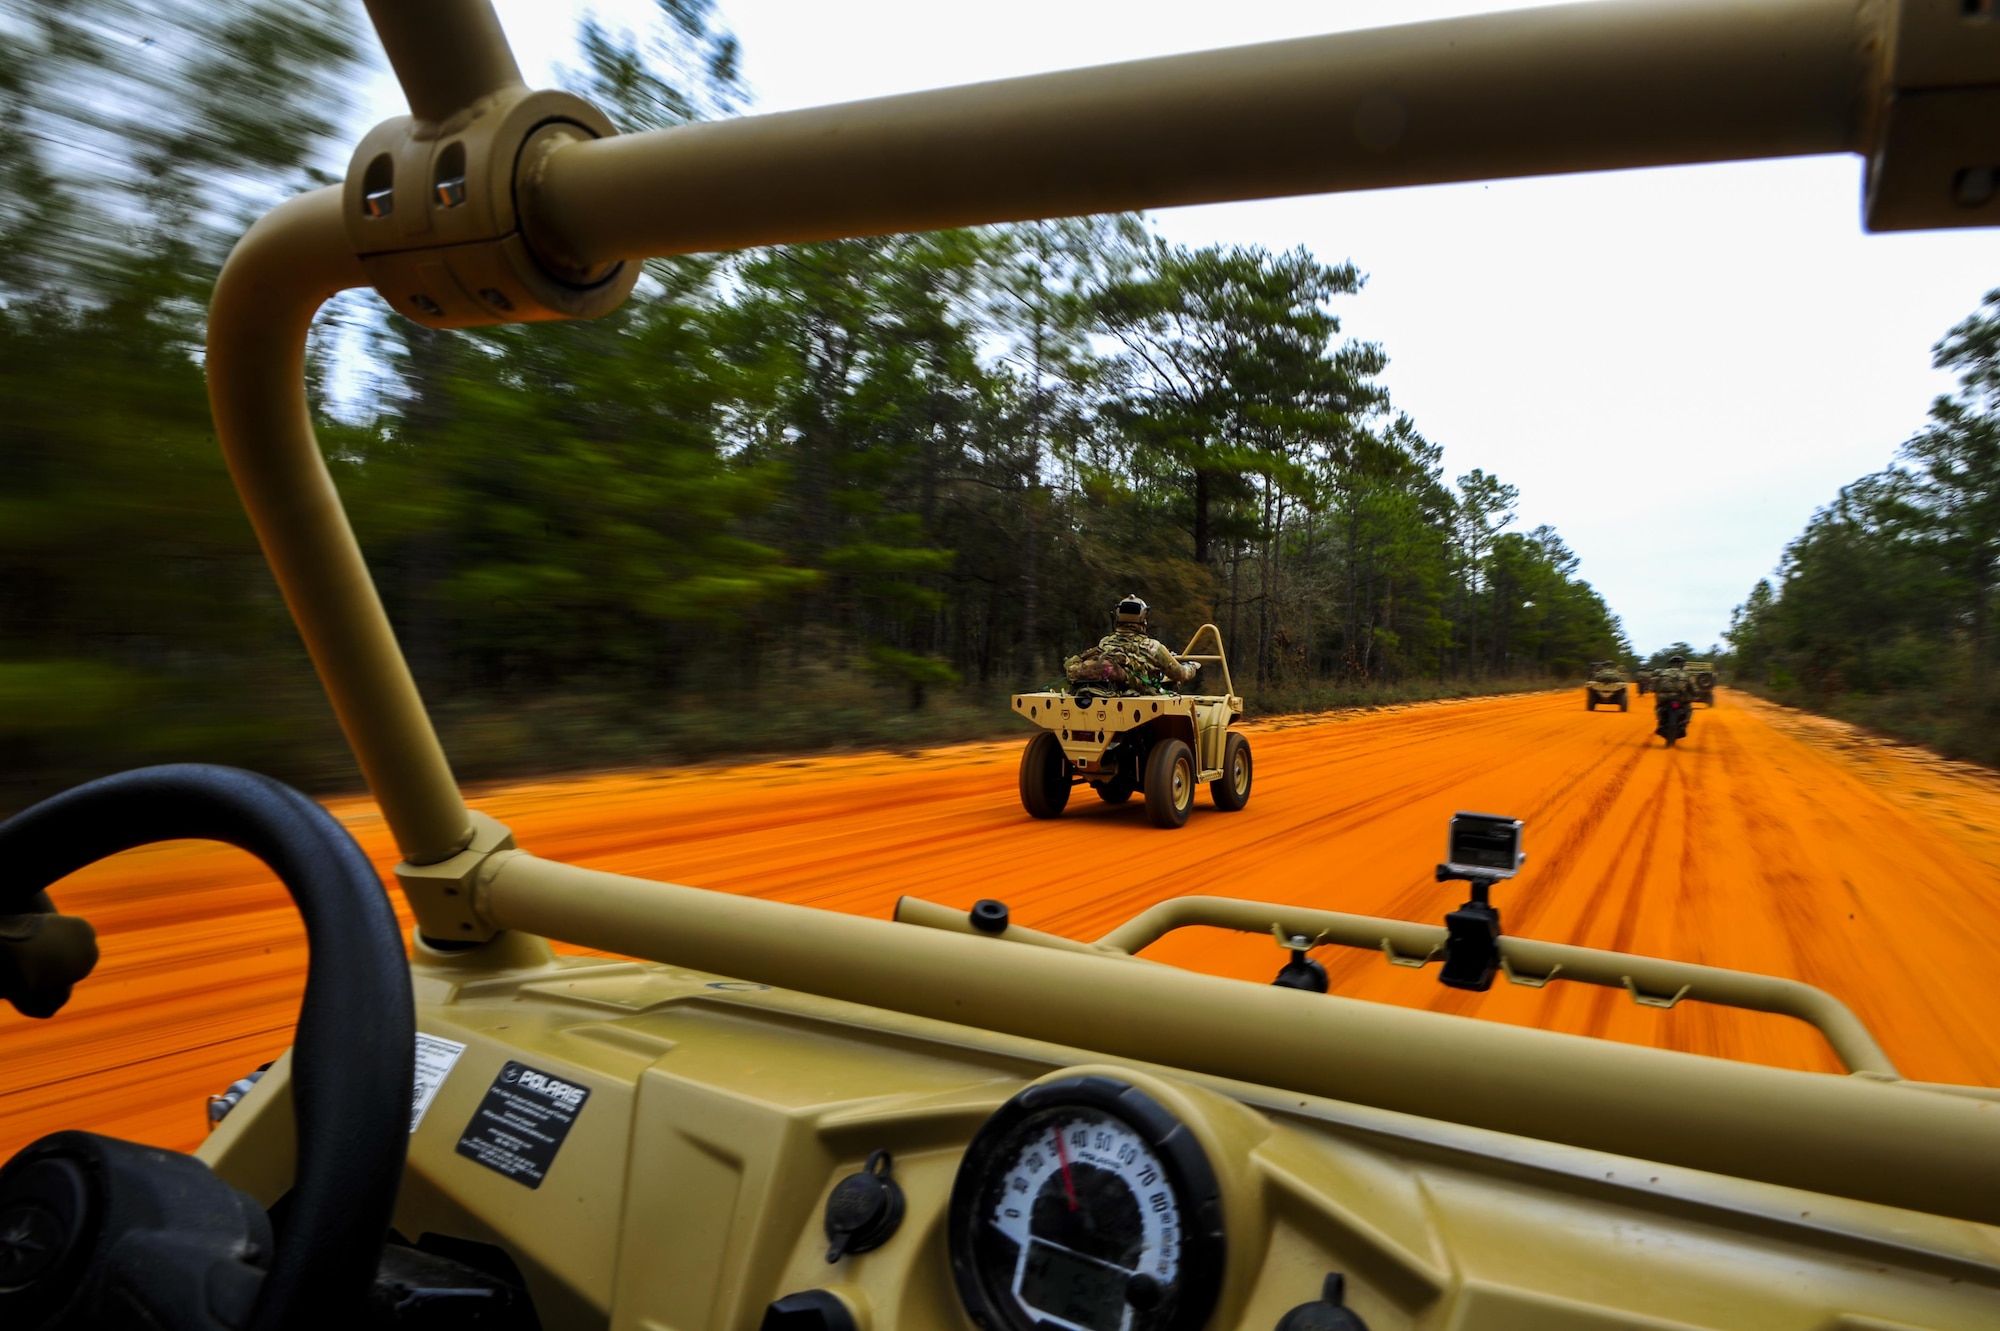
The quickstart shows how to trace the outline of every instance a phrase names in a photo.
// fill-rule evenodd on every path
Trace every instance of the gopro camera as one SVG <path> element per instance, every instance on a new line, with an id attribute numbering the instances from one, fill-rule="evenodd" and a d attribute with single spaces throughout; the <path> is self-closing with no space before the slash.
<path id="1" fill-rule="evenodd" d="M 1493 880 L 1513 877 L 1526 859 L 1521 850 L 1522 820 L 1503 816 L 1460 811 L 1450 821 L 1446 869 L 1456 877 Z"/>

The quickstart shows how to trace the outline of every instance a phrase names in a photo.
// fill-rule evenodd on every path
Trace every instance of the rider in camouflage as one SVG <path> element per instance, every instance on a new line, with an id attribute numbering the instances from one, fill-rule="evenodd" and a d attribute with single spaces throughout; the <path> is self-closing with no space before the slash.
<path id="1" fill-rule="evenodd" d="M 1656 733 L 1666 734 L 1666 714 L 1669 704 L 1677 701 L 1691 706 L 1697 691 L 1694 677 L 1684 669 L 1685 658 L 1677 655 L 1670 658 L 1668 666 L 1655 672 L 1652 681 L 1652 690 L 1656 696 L 1656 717 L 1659 724 Z"/>
<path id="2" fill-rule="evenodd" d="M 1661 701 L 1692 701 L 1696 691 L 1695 679 L 1684 668 L 1686 658 L 1676 655 L 1671 658 L 1667 668 L 1654 672 L 1653 687 Z"/>
<path id="3" fill-rule="evenodd" d="M 1192 680 L 1199 669 L 1200 662 L 1184 662 L 1163 644 L 1147 635 L 1148 604 L 1135 594 L 1122 599 L 1116 608 L 1115 629 L 1096 646 L 1064 663 L 1071 682 L 1143 692 L 1164 692 L 1169 685 Z"/>

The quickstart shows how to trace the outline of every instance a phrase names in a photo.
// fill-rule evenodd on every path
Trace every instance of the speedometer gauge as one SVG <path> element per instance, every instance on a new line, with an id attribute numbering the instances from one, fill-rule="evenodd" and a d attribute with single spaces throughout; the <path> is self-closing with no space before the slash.
<path id="1" fill-rule="evenodd" d="M 1222 1207 L 1214 1173 L 1195 1136 L 1151 1095 L 1109 1077 L 1083 1076 L 1036 1085 L 1007 1103 L 975 1135 L 958 1172 L 951 1201 L 950 1238 L 954 1276 L 974 1322 L 992 1331 L 1198 1331 L 1215 1306 L 1223 1265 Z"/>

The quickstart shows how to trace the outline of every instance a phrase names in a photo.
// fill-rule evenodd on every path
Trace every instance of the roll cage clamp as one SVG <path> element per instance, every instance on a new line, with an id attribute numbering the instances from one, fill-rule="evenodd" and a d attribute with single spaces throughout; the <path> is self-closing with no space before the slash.
<path id="1" fill-rule="evenodd" d="M 627 261 L 593 264 L 566 255 L 554 240 L 535 227 L 531 201 L 548 158 L 570 143 L 613 136 L 617 130 L 603 113 L 579 96 L 556 90 L 530 91 L 516 82 L 486 94 L 439 122 L 408 115 L 384 121 L 363 137 L 350 163 L 342 194 L 344 229 L 372 284 L 393 309 L 421 325 L 440 329 L 602 316 L 621 305 L 635 285 L 642 265 Z"/>

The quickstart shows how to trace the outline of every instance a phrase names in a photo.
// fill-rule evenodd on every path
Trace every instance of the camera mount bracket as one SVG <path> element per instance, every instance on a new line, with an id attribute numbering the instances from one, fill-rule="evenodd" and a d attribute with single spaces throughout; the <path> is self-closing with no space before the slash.
<path id="1" fill-rule="evenodd" d="M 1446 913 L 1445 959 L 1438 979 L 1448 987 L 1478 992 L 1487 992 L 1501 963 L 1499 941 L 1502 931 L 1500 910 L 1489 902 L 1489 892 L 1503 875 L 1469 874 L 1444 863 L 1436 867 L 1437 882 L 1464 881 L 1470 885 L 1470 898 L 1456 910 Z"/>

